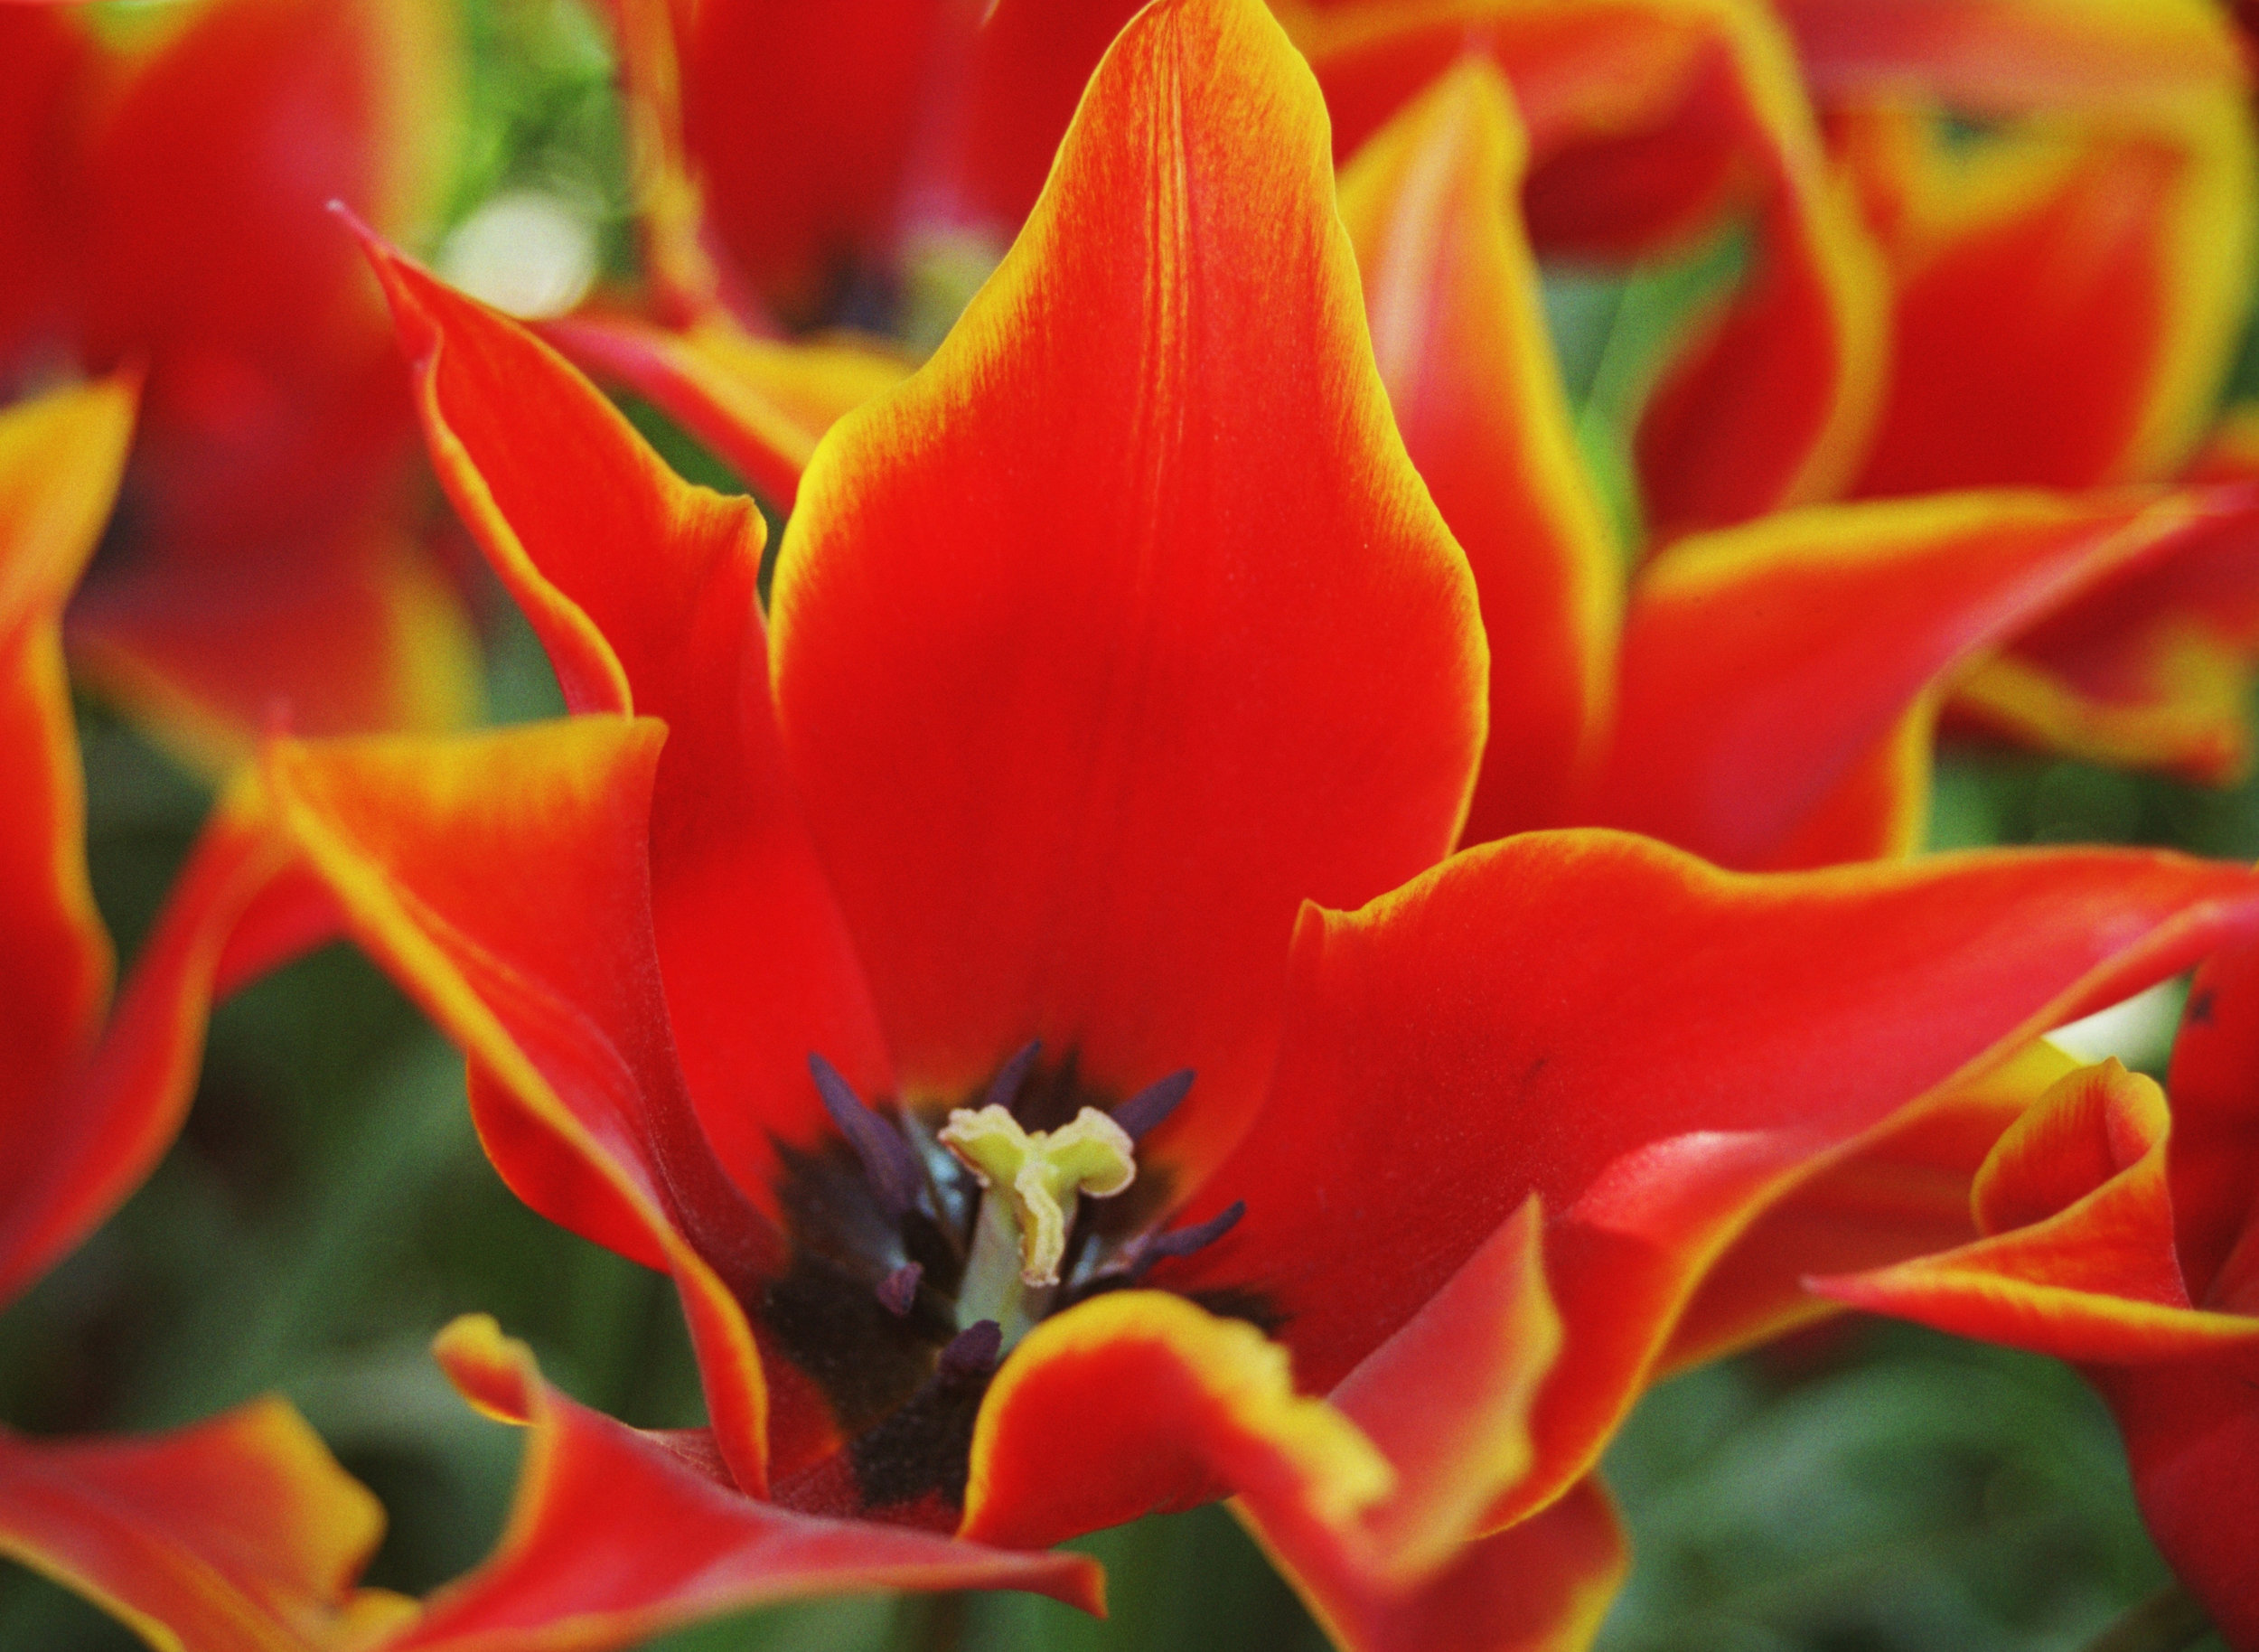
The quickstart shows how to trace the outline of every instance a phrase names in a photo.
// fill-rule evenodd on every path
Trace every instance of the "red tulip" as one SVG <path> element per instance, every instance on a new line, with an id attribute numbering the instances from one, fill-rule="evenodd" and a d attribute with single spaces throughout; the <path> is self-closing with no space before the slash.
<path id="1" fill-rule="evenodd" d="M 1889 1200 L 1847 1236 L 1827 1208 L 1879 1166 L 1971 1159 L 2032 1087 L 2031 1035 L 2169 973 L 2259 920 L 2259 879 L 2158 854 L 1997 855 L 1757 878 L 1610 831 L 1536 833 L 1453 854 L 1484 753 L 1488 673 L 1475 580 L 1404 454 L 1371 352 L 1316 84 L 1255 0 L 1167 0 L 1130 25 L 1101 68 L 1021 239 L 930 365 L 819 443 L 778 563 L 770 637 L 751 593 L 763 534 L 754 508 L 679 483 L 591 387 L 532 337 L 378 248 L 444 483 L 549 650 L 575 718 L 467 739 L 277 744 L 260 770 L 266 823 L 351 932 L 467 1051 L 480 1133 L 502 1176 L 535 1209 L 675 1279 L 702 1368 L 712 1429 L 676 1448 L 681 1484 L 723 1485 L 745 1521 L 823 1516 L 891 1545 L 910 1526 L 945 1547 L 931 1582 L 953 1587 L 1078 1532 L 1228 1494 L 1340 1639 L 1355 1646 L 1579 1645 L 1622 1561 L 1591 1468 L 1615 1424 L 1657 1370 L 1782 1323 L 1815 1258 L 1898 1256 L 1939 1227 L 1935 1198 Z M 507 1582 L 560 1637 L 630 1609 L 576 1593 L 591 1545 L 646 1612 L 692 1610 L 670 1530 L 558 1478 Z"/>

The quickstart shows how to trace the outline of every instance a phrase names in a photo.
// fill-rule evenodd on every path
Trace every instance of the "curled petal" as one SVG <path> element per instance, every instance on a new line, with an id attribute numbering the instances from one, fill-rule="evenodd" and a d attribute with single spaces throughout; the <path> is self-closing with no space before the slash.
<path id="1" fill-rule="evenodd" d="M 0 1431 L 0 1550 L 97 1601 L 159 1647 L 192 1647 L 199 1652 L 300 1652 L 375 1640 L 413 1615 L 412 1604 L 394 1595 L 352 1587 L 383 1531 L 383 1513 L 376 1499 L 341 1469 L 309 1427 L 285 1402 L 270 1397 L 189 1428 L 146 1438 L 39 1442 Z"/>
<path id="2" fill-rule="evenodd" d="M 1264 1114 L 1186 1215 L 1244 1198 L 1246 1219 L 1207 1251 L 1161 1263 L 1154 1278 L 1176 1290 L 1224 1290 L 1278 1319 L 1302 1380 L 1322 1393 L 1395 1330 L 1531 1193 L 1548 1211 L 1547 1272 L 1567 1327 L 1562 1357 L 1536 1409 L 1537 1465 L 1497 1514 L 1526 1513 L 1579 1478 L 1660 1357 L 1692 1294 L 1731 1241 L 1784 1194 L 1909 1108 L 1942 1105 L 1946 1084 L 1973 1078 L 2044 1030 L 2164 977 L 2259 919 L 2249 873 L 2152 853 L 1992 854 L 1758 878 L 1726 874 L 1643 839 L 1589 831 L 1529 834 L 1471 850 L 1354 915 L 1307 912 L 1296 941 L 1289 1028 Z"/>
<path id="3" fill-rule="evenodd" d="M 1322 104 L 1302 62 L 1254 0 L 1167 0 L 1143 12 L 1105 59 L 1024 236 L 926 369 L 839 424 L 810 467 L 775 576 L 773 671 L 789 763 L 865 964 L 906 1094 L 922 1102 L 964 1100 L 1032 1036 L 1117 1097 L 1186 1065 L 1200 1073 L 1197 1096 L 1154 1137 L 1177 1160 L 1211 1159 L 1244 1122 L 1268 1065 L 1280 1005 L 1279 962 L 1298 901 L 1313 889 L 1376 893 L 1438 858 L 1458 829 L 1483 736 L 1483 646 L 1471 578 L 1396 436 L 1367 342 L 1354 265 L 1335 211 Z"/>
<path id="4" fill-rule="evenodd" d="M 455 1384 L 482 1412 L 531 1429 L 516 1502 L 498 1550 L 481 1568 L 436 1593 L 412 1630 L 389 1646 L 392 1652 L 506 1647 L 593 1649 L 627 1645 L 703 1618 L 822 1591 L 1026 1588 L 1094 1612 L 1102 1610 L 1099 1568 L 1083 1555 L 1011 1553 L 907 1528 L 801 1515 L 744 1495 L 720 1469 L 705 1437 L 646 1434 L 581 1406 L 543 1381 L 524 1345 L 502 1338 L 490 1318 L 462 1318 L 442 1333 L 436 1353 Z"/>

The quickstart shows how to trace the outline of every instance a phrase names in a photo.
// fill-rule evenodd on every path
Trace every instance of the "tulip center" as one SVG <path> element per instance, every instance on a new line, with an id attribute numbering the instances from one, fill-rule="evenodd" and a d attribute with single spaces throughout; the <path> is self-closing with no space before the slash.
<path id="1" fill-rule="evenodd" d="M 958 1294 L 957 1319 L 961 1328 L 994 1319 L 1008 1348 L 1045 1312 L 1060 1281 L 1060 1269 L 1080 1197 L 1109 1198 L 1127 1189 L 1137 1177 L 1132 1138 L 1111 1116 L 1085 1105 L 1073 1121 L 1055 1131 L 1026 1131 L 1005 1106 L 953 1109 L 936 1140 L 975 1177 L 983 1192 L 972 1244 Z"/>

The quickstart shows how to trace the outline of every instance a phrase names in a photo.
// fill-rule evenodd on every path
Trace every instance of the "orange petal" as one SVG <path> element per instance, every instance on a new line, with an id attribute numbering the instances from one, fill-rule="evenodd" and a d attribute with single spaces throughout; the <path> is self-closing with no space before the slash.
<path id="1" fill-rule="evenodd" d="M 651 920 L 648 823 L 662 728 L 652 722 L 589 717 L 449 741 L 375 740 L 272 746 L 262 771 L 274 827 L 330 889 L 352 936 L 399 979 L 490 1084 L 483 1123 L 503 1104 L 511 1130 L 487 1137 L 499 1168 L 528 1203 L 559 1220 L 596 1216 L 588 1235 L 665 1262 L 681 1294 L 720 1447 L 739 1483 L 758 1493 L 764 1482 L 767 1395 L 742 1302 L 778 1264 L 776 1234 L 726 1179 L 692 1113 L 670 1038 Z"/>
<path id="2" fill-rule="evenodd" d="M 1466 834 L 1476 841 L 1567 820 L 1569 797 L 1594 756 L 1609 712 L 1622 581 L 1620 556 L 1579 455 L 1546 328 L 1535 266 L 1516 211 L 1527 147 L 1506 88 L 1486 59 L 1471 59 L 1448 73 L 1359 151 L 1341 176 L 1342 212 L 1358 257 L 1380 370 L 1408 450 L 1473 568 L 1491 653 L 1489 738 Z"/>
<path id="3" fill-rule="evenodd" d="M 0 1090 L 0 1131 L 10 1138 L 52 1105 L 52 1092 L 95 1032 L 108 995 L 111 965 L 109 943 L 94 906 L 85 868 L 83 785 L 60 641 L 60 616 L 109 517 L 133 424 L 132 389 L 114 382 L 61 391 L 0 412 L 0 746 L 9 767 L 0 789 L 0 971 L 11 983 L 0 1009 L 0 1045 L 10 1052 Z"/>
<path id="4" fill-rule="evenodd" d="M 352 1587 L 383 1531 L 383 1514 L 375 1498 L 342 1471 L 295 1411 L 270 1397 L 192 1427 L 153 1437 L 43 1442 L 0 1432 L 0 1550 L 93 1600 L 157 1647 L 191 1647 L 198 1652 L 301 1652 L 363 1642 L 412 1615 L 412 1606 L 396 1597 Z"/>
<path id="5" fill-rule="evenodd" d="M 1786 8 L 1824 106 L 1833 151 L 1853 180 L 1889 265 L 1893 305 L 1890 390 L 1858 491 L 1888 494 L 1982 484 L 2079 485 L 2163 476 L 2182 462 L 2208 419 L 2248 303 L 2246 268 L 2259 230 L 2259 150 L 2247 106 L 2251 82 L 2226 13 L 2194 0 L 2071 8 L 1997 0 L 1949 7 L 1897 0 L 1796 0 Z"/>
<path id="6" fill-rule="evenodd" d="M 1667 0 L 1543 7 L 1481 0 L 1410 9 L 1389 0 L 1348 0 L 1348 4 L 1280 5 L 1326 88 L 1342 153 L 1348 154 L 1407 98 L 1469 47 L 1488 53 L 1513 84 L 1530 133 L 1533 167 L 1525 198 L 1532 239 L 1542 256 L 1618 261 L 1673 252 L 1747 221 L 1754 230 L 1751 270 L 1726 308 L 1687 340 L 1647 409 L 1637 444 L 1651 524 L 1665 537 L 1832 494 L 1859 459 L 1879 394 L 1886 291 L 1851 202 L 1832 178 L 1786 36 L 1760 8 Z"/>
<path id="7" fill-rule="evenodd" d="M 1436 859 L 1459 826 L 1483 735 L 1483 645 L 1471 578 L 1397 438 L 1367 342 L 1353 256 L 1335 212 L 1323 108 L 1301 61 L 1254 0 L 1168 0 L 1142 13 L 1101 68 L 1027 230 L 931 363 L 900 390 L 848 416 L 818 450 L 774 583 L 775 681 L 789 761 L 869 976 L 907 1096 L 959 1099 L 1033 1035 L 1098 1091 L 1122 1094 L 1187 1065 L 1199 1070 L 1198 1099 L 1167 1126 L 1178 1158 L 1209 1157 L 1239 1128 L 1267 1069 L 1280 1009 L 1282 953 L 1303 895 L 1362 900 Z"/>
<path id="8" fill-rule="evenodd" d="M 542 638 L 574 711 L 642 712 L 668 721 L 652 817 L 652 916 L 676 1042 L 704 1130 L 745 1196 L 773 1209 L 776 1146 L 829 1136 L 805 1061 L 820 1052 L 868 1095 L 893 1088 L 858 970 L 790 793 L 767 697 L 765 643 L 754 587 L 764 530 L 750 500 L 725 498 L 679 481 L 596 390 L 530 333 L 371 244 L 416 368 L 418 399 L 439 473 L 460 512 Z"/>
<path id="9" fill-rule="evenodd" d="M 1917 845 L 1926 820 L 1930 737 L 1938 697 L 1957 667 L 2070 605 L 2112 573 L 2182 553 L 2209 525 L 2200 503 L 2179 495 L 2066 500 L 2041 495 L 1967 494 L 1881 504 L 1821 507 L 1683 542 L 1651 563 L 1636 584 L 1626 632 L 1619 725 L 1586 816 L 1663 838 L 1731 867 L 1807 866 L 1904 852 Z"/>
<path id="10" fill-rule="evenodd" d="M 902 381 L 912 364 L 892 350 L 847 335 L 793 344 L 754 336 L 719 310 L 706 311 L 684 329 L 663 328 L 628 314 L 586 309 L 541 327 L 542 335 L 587 371 L 646 397 L 717 454 L 777 509 L 789 512 L 816 442 L 842 415 Z"/>
<path id="11" fill-rule="evenodd" d="M 579 1405 L 543 1381 L 525 1345 L 502 1338 L 490 1318 L 459 1319 L 440 1336 L 436 1351 L 450 1377 L 479 1410 L 532 1429 L 515 1505 L 498 1550 L 481 1568 L 435 1594 L 415 1629 L 388 1647 L 393 1652 L 504 1646 L 532 1651 L 621 1647 L 704 1618 L 823 1591 L 1026 1588 L 1095 1612 L 1102 1610 L 1099 1568 L 1083 1555 L 1014 1554 L 912 1529 L 800 1515 L 744 1495 L 720 1472 L 705 1437 L 645 1434 Z"/>
<path id="12" fill-rule="evenodd" d="M 1308 912 L 1297 937 L 1289 1024 L 1264 1114 L 1186 1216 L 1245 1199 L 1247 1217 L 1220 1242 L 1156 1273 L 1170 1289 L 1224 1291 L 1278 1320 L 1303 1382 L 1323 1392 L 1403 1322 L 1507 1215 L 1534 1192 L 1550 1214 L 1546 1264 L 1568 1339 L 1537 1409 L 1538 1466 L 1501 1516 L 1539 1507 L 1581 1475 L 1654 1366 L 1692 1294 L 1732 1239 L 1810 1172 L 1913 1105 L 1942 1105 L 1941 1085 L 1981 1073 L 2039 1032 L 2173 972 L 2259 916 L 2250 874 L 2166 855 L 2096 852 L 1976 856 L 1757 878 L 1726 874 L 1645 840 L 1592 831 L 1531 834 L 1471 850 L 1355 915 Z"/>

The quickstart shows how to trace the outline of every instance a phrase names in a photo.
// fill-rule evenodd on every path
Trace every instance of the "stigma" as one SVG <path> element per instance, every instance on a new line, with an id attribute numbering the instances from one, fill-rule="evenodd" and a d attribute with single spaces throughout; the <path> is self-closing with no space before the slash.
<path id="1" fill-rule="evenodd" d="M 1031 1291 L 1056 1288 L 1079 1197 L 1111 1198 L 1131 1186 L 1136 1175 L 1133 1139 L 1116 1121 L 1093 1107 L 1084 1106 L 1072 1122 L 1055 1131 L 1026 1131 L 1006 1107 L 992 1103 L 979 1109 L 956 1108 L 935 1139 L 973 1174 L 985 1192 L 980 1226 L 975 1236 L 974 1272 L 984 1259 L 979 1253 L 993 1231 L 998 1244 L 1016 1249 L 1019 1283 Z"/>

